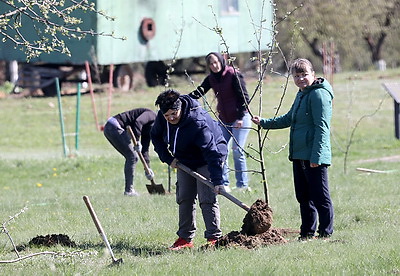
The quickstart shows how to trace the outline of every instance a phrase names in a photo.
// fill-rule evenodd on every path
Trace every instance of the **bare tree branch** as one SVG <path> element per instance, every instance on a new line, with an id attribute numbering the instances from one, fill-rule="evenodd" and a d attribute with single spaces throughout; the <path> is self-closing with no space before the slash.
<path id="1" fill-rule="evenodd" d="M 95 31 L 91 29 L 84 29 L 80 27 L 83 22 L 82 19 L 72 15 L 73 12 L 78 11 L 88 12 L 94 16 L 98 15 L 112 21 L 116 18 L 108 15 L 103 11 L 96 10 L 95 5 L 87 0 L 78 1 L 72 0 L 67 4 L 63 1 L 56 0 L 52 1 L 48 0 L 39 1 L 35 0 L 21 0 L 17 2 L 6 0 L 0 0 L 2 4 L 7 6 L 11 9 L 0 15 L 0 36 L 3 42 L 9 41 L 17 47 L 20 47 L 26 54 L 28 61 L 33 58 L 38 56 L 43 53 L 58 52 L 70 55 L 70 51 L 64 41 L 64 39 L 75 39 L 80 40 L 88 36 L 106 36 L 118 39 L 125 40 L 125 37 L 116 37 L 113 32 L 109 33 Z M 29 32 L 29 38 L 21 31 L 26 21 L 30 22 L 37 35 L 37 39 L 32 38 L 32 32 Z"/>
<path id="2" fill-rule="evenodd" d="M 20 257 L 16 258 L 18 259 L 8 260 L 0 260 L 0 264 L 4 264 L 13 263 L 20 261 L 37 256 L 42 255 L 59 255 L 60 253 L 55 252 L 51 252 L 46 251 L 42 252 L 34 253 L 32 254 Z"/>
<path id="3" fill-rule="evenodd" d="M 347 161 L 350 150 L 351 144 L 352 146 L 354 136 L 357 129 L 360 124 L 365 118 L 372 117 L 379 111 L 385 99 L 388 95 L 386 93 L 385 95 L 380 101 L 377 107 L 372 113 L 364 115 L 361 117 L 359 119 L 355 124 L 352 130 L 346 146 L 345 153 L 343 168 L 344 170 L 344 174 L 348 173 L 347 172 Z"/>

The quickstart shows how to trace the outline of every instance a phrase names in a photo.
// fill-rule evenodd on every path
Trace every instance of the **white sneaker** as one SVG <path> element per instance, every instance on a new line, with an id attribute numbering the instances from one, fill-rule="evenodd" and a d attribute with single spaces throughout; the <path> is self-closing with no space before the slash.
<path id="1" fill-rule="evenodd" d="M 253 190 L 249 187 L 243 187 L 241 188 L 236 187 L 232 188 L 236 191 L 243 192 L 250 192 Z"/>
<path id="2" fill-rule="evenodd" d="M 224 186 L 225 191 L 228 193 L 232 192 L 231 191 L 231 188 L 228 186 Z"/>
<path id="3" fill-rule="evenodd" d="M 136 196 L 140 196 L 138 195 L 140 194 L 135 191 L 126 192 L 125 190 L 124 195 L 127 196 L 131 196 L 129 197 Z"/>

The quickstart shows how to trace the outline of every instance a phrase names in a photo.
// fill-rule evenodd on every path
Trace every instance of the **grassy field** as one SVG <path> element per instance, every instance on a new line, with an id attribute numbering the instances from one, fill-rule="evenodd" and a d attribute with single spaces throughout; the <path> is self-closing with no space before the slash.
<path id="1" fill-rule="evenodd" d="M 2 225 L 0 236 L 0 262 L 18 258 L 6 230 L 17 247 L 26 247 L 19 254 L 20 258 L 36 252 L 52 251 L 59 255 L 41 255 L 13 263 L 0 263 L 0 275 L 396 275 L 400 274 L 400 185 L 400 141 L 394 137 L 393 101 L 382 87 L 382 83 L 399 80 L 400 70 L 383 72 L 344 73 L 336 75 L 333 83 L 335 94 L 332 133 L 333 165 L 329 168 L 331 192 L 335 210 L 335 231 L 332 240 L 301 243 L 292 238 L 285 244 L 252 249 L 234 248 L 204 251 L 198 248 L 206 242 L 203 237 L 204 225 L 199 211 L 195 249 L 182 252 L 171 252 L 166 249 L 176 238 L 177 222 L 177 207 L 174 194 L 175 173 L 171 173 L 171 195 L 149 195 L 144 185 L 148 183 L 139 163 L 137 167 L 135 185 L 141 197 L 128 198 L 123 196 L 123 159 L 108 143 L 101 132 L 96 130 L 90 95 L 82 95 L 79 151 L 76 157 L 64 158 L 56 98 L 6 98 L 0 100 L 0 221 Z M 299 229 L 300 218 L 292 182 L 291 165 L 287 158 L 288 130 L 270 131 L 265 153 L 270 201 L 274 214 L 273 227 Z M 162 87 L 135 92 L 115 92 L 112 101 L 112 115 L 136 107 L 154 107 L 154 101 Z M 224 233 L 240 229 L 246 212 L 222 197 L 220 199 L 222 227 Z M 282 93 L 283 79 L 267 79 L 264 85 L 262 117 L 273 116 Z M 121 266 L 109 266 L 112 262 L 82 199 L 83 195 L 88 195 L 111 244 L 116 258 L 122 258 L 124 262 Z M 72 248 L 58 245 L 52 248 L 28 246 L 33 237 L 65 233 L 77 246 Z M 252 174 L 250 186 L 254 189 L 251 193 L 233 192 L 233 195 L 249 205 L 264 196 L 259 177 Z M 75 127 L 75 96 L 62 97 L 66 131 L 73 132 Z M 168 189 L 167 167 L 159 161 L 152 150 L 152 167 L 156 174 L 155 181 Z M 107 116 L 107 93 L 98 93 L 95 97 L 99 121 L 104 122 Z M 291 83 L 280 113 L 285 112 L 291 105 L 296 91 Z M 175 79 L 172 86 L 183 92 L 191 91 L 191 85 Z M 66 144 L 74 154 L 74 138 L 68 135 Z M 247 142 L 256 144 L 256 135 L 252 131 Z M 366 173 L 356 168 L 384 171 L 382 173 Z M 256 170 L 259 164 L 249 159 L 249 167 Z M 256 83 L 248 79 L 249 91 L 253 91 Z"/>

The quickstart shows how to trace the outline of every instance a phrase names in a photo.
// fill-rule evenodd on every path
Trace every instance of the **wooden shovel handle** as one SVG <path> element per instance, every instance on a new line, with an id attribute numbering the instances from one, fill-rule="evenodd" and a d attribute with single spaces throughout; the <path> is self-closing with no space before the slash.
<path id="1" fill-rule="evenodd" d="M 208 186 L 214 190 L 214 186 L 210 181 L 210 180 L 205 177 L 197 172 L 196 172 L 192 170 L 188 167 L 178 162 L 177 167 L 182 170 L 199 180 L 204 184 Z M 227 192 L 226 191 L 222 191 L 219 193 L 243 209 L 247 211 L 249 211 L 250 209 L 251 208 L 244 203 Z"/>
<path id="2" fill-rule="evenodd" d="M 97 229 L 99 234 L 102 235 L 103 235 L 104 231 L 92 206 L 88 196 L 84 195 L 86 196 L 83 196 L 83 199 L 88 209 L 94 223 Z"/>
<path id="3" fill-rule="evenodd" d="M 107 248 L 114 262 L 116 262 L 117 261 L 114 255 L 109 242 L 104 231 L 96 214 L 93 208 L 88 196 L 84 195 L 86 196 L 83 196 L 83 199 L 88 209 L 94 223 Z"/>
<path id="4" fill-rule="evenodd" d="M 142 163 L 147 174 L 149 174 L 149 168 L 143 156 L 142 152 L 137 152 L 137 153 Z M 133 142 L 134 146 L 137 146 L 138 144 L 137 140 L 130 126 L 127 126 L 126 128 Z M 155 184 L 153 178 L 150 180 L 152 184 L 153 185 Z"/>

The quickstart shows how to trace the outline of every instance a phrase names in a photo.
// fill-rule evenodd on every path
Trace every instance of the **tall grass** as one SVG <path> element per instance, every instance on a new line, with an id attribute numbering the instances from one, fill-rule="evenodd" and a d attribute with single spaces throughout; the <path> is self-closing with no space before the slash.
<path id="1" fill-rule="evenodd" d="M 11 222 L 5 225 L 16 245 L 26 245 L 34 236 L 52 234 L 66 234 L 77 244 L 76 248 L 61 247 L 46 248 L 26 246 L 19 254 L 23 257 L 34 252 L 49 251 L 65 253 L 57 256 L 43 255 L 10 264 L 0 264 L 0 275 L 321 275 L 394 275 L 400 273 L 400 214 L 399 157 L 383 161 L 378 158 L 400 155 L 400 141 L 394 138 L 393 103 L 381 86 L 382 82 L 395 80 L 400 75 L 398 71 L 336 74 L 334 85 L 335 95 L 332 131 L 333 164 L 329 170 L 331 191 L 335 209 L 335 232 L 330 242 L 318 241 L 299 243 L 292 236 L 287 244 L 253 249 L 233 248 L 203 251 L 198 248 L 205 242 L 203 235 L 204 227 L 200 211 L 197 218 L 196 249 L 182 252 L 171 252 L 166 249 L 176 238 L 177 222 L 177 207 L 174 194 L 175 172 L 172 173 L 171 195 L 148 195 L 145 186 L 147 182 L 141 164 L 136 165 L 135 184 L 141 196 L 129 198 L 123 196 L 123 159 L 108 143 L 101 132 L 96 130 L 90 98 L 87 94 L 82 97 L 80 142 L 78 156 L 74 158 L 63 158 L 60 127 L 56 98 L 0 99 L 0 203 L 0 221 L 4 223 L 26 206 L 27 210 Z M 274 227 L 298 229 L 300 221 L 298 206 L 294 196 L 290 163 L 287 159 L 287 148 L 278 152 L 288 139 L 288 130 L 270 131 L 266 155 L 271 206 L 274 211 Z M 142 106 L 153 108 L 154 99 L 162 88 L 142 92 L 114 93 L 112 105 L 112 114 Z M 245 212 L 224 198 L 220 197 L 222 228 L 224 233 L 240 229 Z M 111 244 L 115 255 L 125 261 L 121 266 L 109 267 L 112 262 L 83 202 L 82 195 L 88 195 Z M 267 81 L 264 96 L 263 117 L 273 116 L 280 94 L 280 78 Z M 250 185 L 254 190 L 250 193 L 232 192 L 247 205 L 264 196 L 258 175 L 252 175 Z M 62 97 L 67 132 L 73 132 L 75 125 L 75 97 Z M 151 163 L 156 175 L 154 180 L 168 189 L 167 167 L 159 161 L 152 150 Z M 343 171 L 344 152 L 354 125 L 362 116 L 374 112 L 382 98 L 384 102 L 375 115 L 362 120 L 355 132 L 348 155 L 347 174 Z M 0 260 L 11 260 L 17 257 L 6 234 L 0 233 Z M 107 97 L 104 93 L 95 96 L 100 121 L 105 121 Z M 290 86 L 281 114 L 289 108 L 294 96 L 295 88 Z M 359 167 L 384 171 L 387 173 L 368 173 L 357 171 Z M 190 89 L 187 85 L 177 83 L 175 88 L 184 92 Z M 74 149 L 74 137 L 67 137 L 68 147 Z M 249 167 L 257 170 L 257 164 L 249 159 Z M 255 135 L 251 132 L 248 143 L 255 143 Z M 254 88 L 255 82 L 248 80 L 249 90 Z"/>

